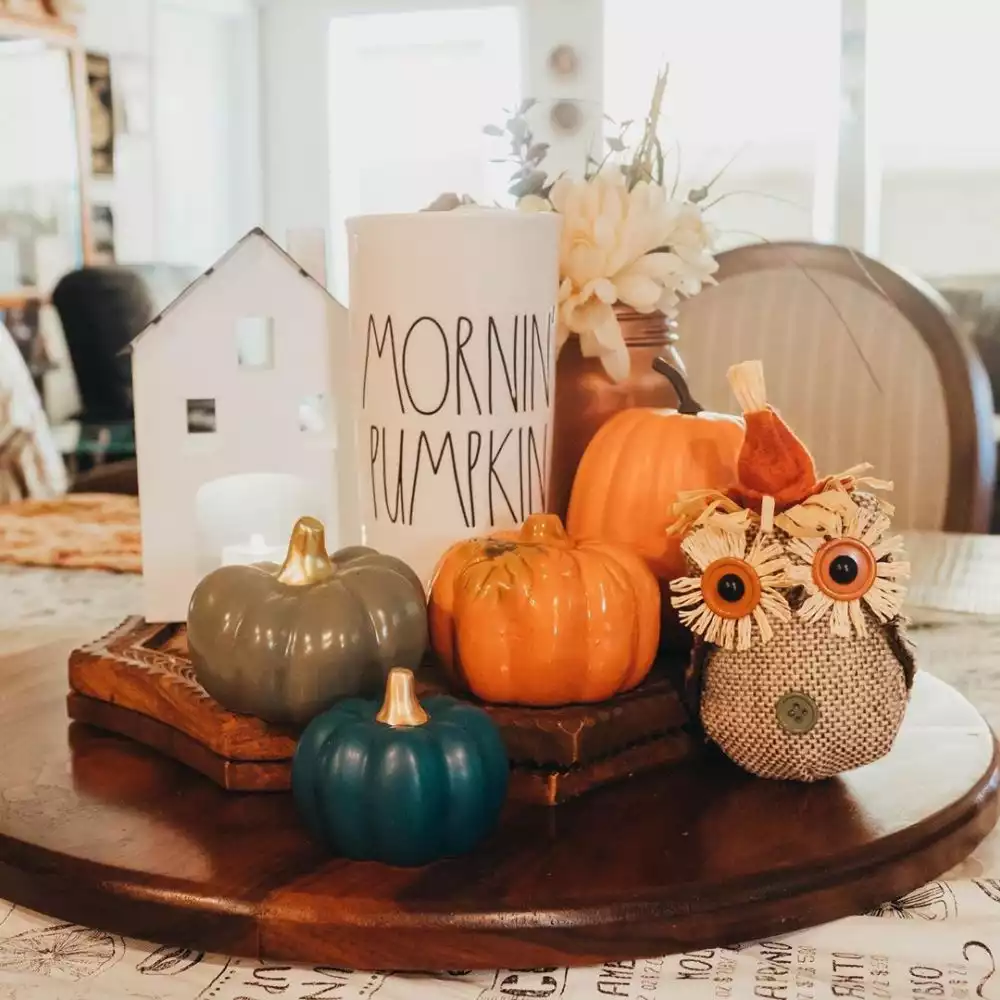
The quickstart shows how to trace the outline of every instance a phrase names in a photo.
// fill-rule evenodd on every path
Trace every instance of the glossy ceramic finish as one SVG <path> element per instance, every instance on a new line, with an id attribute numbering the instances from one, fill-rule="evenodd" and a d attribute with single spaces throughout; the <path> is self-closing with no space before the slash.
<path id="1" fill-rule="evenodd" d="M 558 355 L 553 420 L 554 424 L 548 510 L 566 519 L 573 480 L 582 457 L 590 441 L 604 423 L 621 410 L 634 407 L 666 408 L 676 405 L 677 398 L 669 382 L 654 372 L 652 365 L 656 357 L 665 357 L 683 371 L 683 363 L 676 349 L 677 335 L 670 329 L 663 313 L 641 314 L 620 305 L 616 311 L 630 358 L 629 378 L 617 383 L 611 380 L 598 359 L 582 357 L 576 337 L 568 340 Z"/>
<path id="2" fill-rule="evenodd" d="M 336 854 L 356 860 L 373 860 L 408 867 L 467 853 L 497 825 L 506 794 L 509 764 L 497 727 L 483 710 L 444 695 L 428 698 L 421 706 L 416 700 L 410 671 L 392 670 L 383 703 L 349 698 L 315 719 L 305 730 L 296 751 L 292 772 L 293 794 L 300 814 L 314 836 Z"/>
<path id="3" fill-rule="evenodd" d="M 327 573 L 312 541 L 306 546 L 301 538 L 297 557 L 295 539 L 282 569 L 270 564 L 222 567 L 207 576 L 194 591 L 188 618 L 188 644 L 197 679 L 210 695 L 231 711 L 255 715 L 272 722 L 305 722 L 344 696 L 373 695 L 381 691 L 389 671 L 393 666 L 416 667 L 426 651 L 428 635 L 424 593 L 418 578 L 402 561 L 361 546 L 340 550 L 329 557 Z"/>
<path id="4" fill-rule="evenodd" d="M 638 685 L 649 672 L 659 641 L 660 596 L 656 580 L 640 558 L 624 547 L 597 541 L 575 542 L 566 533 L 557 515 L 531 515 L 520 529 L 458 543 L 445 554 L 436 573 L 428 606 L 433 649 L 456 682 L 486 701 L 541 706 L 602 701 Z"/>

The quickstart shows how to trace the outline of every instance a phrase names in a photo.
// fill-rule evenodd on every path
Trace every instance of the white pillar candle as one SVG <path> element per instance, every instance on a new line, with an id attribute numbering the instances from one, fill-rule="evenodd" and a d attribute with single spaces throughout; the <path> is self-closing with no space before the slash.
<path id="1" fill-rule="evenodd" d="M 426 584 L 441 553 L 455 540 L 514 525 L 546 506 L 555 374 L 559 236 L 563 219 L 556 214 L 476 209 L 356 218 L 348 222 L 351 277 L 350 306 L 350 380 L 361 535 L 365 544 L 407 561 Z"/>
<path id="2" fill-rule="evenodd" d="M 224 546 L 222 550 L 222 565 L 245 565 L 262 562 L 272 562 L 281 563 L 286 553 L 285 547 L 268 545 L 263 535 L 255 533 L 250 538 L 248 542 Z"/>

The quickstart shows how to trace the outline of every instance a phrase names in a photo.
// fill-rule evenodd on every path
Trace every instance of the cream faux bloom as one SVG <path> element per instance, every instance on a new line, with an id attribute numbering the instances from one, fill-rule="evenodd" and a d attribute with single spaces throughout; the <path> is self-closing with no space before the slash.
<path id="1" fill-rule="evenodd" d="M 696 205 L 668 199 L 661 186 L 643 181 L 628 190 L 620 170 L 605 171 L 588 180 L 559 179 L 553 186 L 548 199 L 553 209 L 564 217 L 560 251 L 560 287 L 559 294 L 560 344 L 571 334 L 578 335 L 583 356 L 599 357 L 609 375 L 618 382 L 629 374 L 629 357 L 613 306 L 620 301 L 645 314 L 658 310 L 674 316 L 681 295 L 695 295 L 718 267 L 711 254 L 711 234 Z M 522 199 L 519 208 L 529 211 L 544 210 L 549 205 L 538 196 Z"/>

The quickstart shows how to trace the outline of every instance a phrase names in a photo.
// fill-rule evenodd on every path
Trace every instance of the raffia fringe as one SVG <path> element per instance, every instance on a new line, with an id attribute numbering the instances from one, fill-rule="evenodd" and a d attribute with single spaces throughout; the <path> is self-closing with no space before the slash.
<path id="1" fill-rule="evenodd" d="M 672 509 L 675 520 L 667 529 L 667 535 L 685 534 L 692 529 L 707 524 L 742 531 L 751 523 L 760 523 L 763 531 L 771 530 L 770 520 L 794 537 L 816 537 L 826 534 L 840 534 L 858 510 L 848 494 L 860 490 L 891 491 L 893 482 L 863 475 L 872 467 L 867 462 L 826 478 L 821 491 L 797 505 L 775 516 L 765 497 L 762 506 L 764 519 L 754 511 L 743 507 L 720 490 L 695 490 L 680 493 Z M 879 496 L 876 500 L 882 514 L 891 518 L 895 510 L 894 506 Z"/>
<path id="2" fill-rule="evenodd" d="M 699 490 L 680 493 L 671 510 L 676 519 L 667 529 L 667 535 L 684 534 L 695 526 L 701 526 L 716 515 L 735 515 L 734 521 L 746 525 L 756 516 L 753 512 L 743 507 L 718 490 Z"/>

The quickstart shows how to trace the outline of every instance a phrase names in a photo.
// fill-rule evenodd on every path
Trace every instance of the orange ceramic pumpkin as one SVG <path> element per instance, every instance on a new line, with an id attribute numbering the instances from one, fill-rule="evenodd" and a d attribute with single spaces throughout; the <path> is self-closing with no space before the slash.
<path id="1" fill-rule="evenodd" d="M 541 706 L 602 701 L 638 685 L 649 672 L 659 641 L 660 597 L 657 582 L 640 557 L 624 547 L 597 541 L 575 542 L 567 535 L 559 518 L 552 514 L 530 515 L 520 529 L 456 543 L 442 556 L 431 587 L 429 617 L 432 646 L 453 681 L 486 701 Z"/>
<path id="2" fill-rule="evenodd" d="M 685 574 L 685 565 L 680 549 L 680 537 L 668 535 L 666 530 L 675 519 L 671 510 L 680 492 L 704 489 L 724 490 L 736 482 L 737 461 L 744 434 L 743 422 L 737 417 L 704 411 L 692 398 L 682 374 L 659 358 L 653 367 L 672 380 L 680 401 L 677 410 L 635 408 L 621 411 L 604 424 L 588 445 L 575 476 L 566 523 L 573 538 L 597 538 L 626 545 L 643 556 L 655 574 L 665 581 Z"/>

